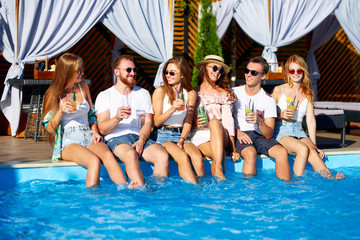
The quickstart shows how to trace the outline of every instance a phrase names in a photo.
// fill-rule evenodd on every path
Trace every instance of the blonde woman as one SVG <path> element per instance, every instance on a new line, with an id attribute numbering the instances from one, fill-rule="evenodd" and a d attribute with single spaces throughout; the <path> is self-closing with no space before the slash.
<path id="1" fill-rule="evenodd" d="M 56 69 L 54 78 L 45 95 L 43 113 L 45 117 L 42 122 L 45 129 L 48 134 L 50 142 L 54 145 L 53 156 L 52 160 L 57 160 L 61 159 L 74 162 L 86 168 L 87 168 L 86 183 L 86 187 L 93 187 L 99 185 L 99 180 L 101 165 L 101 161 L 105 165 L 112 180 L 115 184 L 125 184 L 126 180 L 123 171 L 112 153 L 102 140 L 98 130 L 95 116 L 92 109 L 93 105 L 91 99 L 89 88 L 86 81 L 82 81 L 83 72 L 83 61 L 80 57 L 70 53 L 65 53 L 59 58 Z M 69 93 L 72 101 L 76 99 L 76 107 L 66 98 Z"/>
<path id="2" fill-rule="evenodd" d="M 273 137 L 283 145 L 287 149 L 289 154 L 296 155 L 293 168 L 294 173 L 298 176 L 303 176 L 307 161 L 311 164 L 315 171 L 327 178 L 334 179 L 341 179 L 345 177 L 343 174 L 339 173 L 334 177 L 323 161 L 325 155 L 323 151 L 317 148 L 316 139 L 316 122 L 314 112 L 314 94 L 311 85 L 307 65 L 303 58 L 297 55 L 292 55 L 287 61 L 285 65 L 285 84 L 275 87 L 272 96 L 276 101 L 278 110 L 278 117 L 275 126 Z M 309 134 L 309 138 L 305 133 L 302 127 L 302 120 L 305 115 Z"/>

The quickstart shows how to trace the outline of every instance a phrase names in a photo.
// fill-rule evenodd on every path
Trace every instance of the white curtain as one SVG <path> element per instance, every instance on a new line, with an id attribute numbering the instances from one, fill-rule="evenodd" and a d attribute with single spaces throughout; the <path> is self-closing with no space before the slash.
<path id="1" fill-rule="evenodd" d="M 234 18 L 240 26 L 252 39 L 265 47 L 263 51 L 262 55 L 269 63 L 278 62 L 275 52 L 276 52 L 278 47 L 287 45 L 297 40 L 312 30 L 326 18 L 337 6 L 340 0 L 294 0 L 290 1 L 286 0 L 281 0 L 271 1 L 271 16 L 270 29 L 269 27 L 268 4 L 268 0 L 241 0 L 239 4 L 235 8 Z"/>
<path id="2" fill-rule="evenodd" d="M 342 0 L 338 7 L 335 11 L 335 14 L 341 26 L 358 53 L 360 53 L 360 1 L 358 0 Z"/>
<path id="3" fill-rule="evenodd" d="M 315 56 L 314 51 L 321 47 L 324 43 L 334 36 L 335 33 L 340 29 L 340 25 L 334 14 L 330 14 L 326 19 L 313 30 L 310 47 L 308 51 L 307 60 L 307 64 L 309 69 L 310 77 L 312 81 L 312 86 L 317 99 L 317 80 L 320 79 L 320 74 Z"/>
<path id="4" fill-rule="evenodd" d="M 0 11 L 3 27 L 1 34 L 2 38 L 3 46 L 2 52 L 5 59 L 12 64 L 5 79 L 5 87 L 0 103 L 3 113 L 10 123 L 12 136 L 15 136 L 18 128 L 20 118 L 22 95 L 22 91 L 18 87 L 9 85 L 8 80 L 9 79 L 22 77 L 25 63 L 33 63 L 35 59 L 45 59 L 46 54 L 50 58 L 63 52 L 70 48 L 88 32 L 99 20 L 113 3 L 113 0 L 96 1 L 94 0 L 64 0 L 60 1 L 56 0 L 49 0 L 45 1 L 37 0 L 20 0 L 19 11 L 19 20 L 18 33 L 16 33 L 16 1 L 5 0 L 1 0 L 1 6 Z M 16 60 L 16 40 L 18 34 L 18 57 Z"/>
<path id="5" fill-rule="evenodd" d="M 155 87 L 162 85 L 162 76 L 161 74 L 163 66 L 168 59 L 172 57 L 173 53 L 173 10 L 171 15 L 169 9 L 169 0 L 118 0 L 104 17 L 102 21 L 107 28 L 111 31 L 123 42 L 133 50 L 145 58 L 157 62 L 161 62 L 154 83 Z M 172 5 L 174 7 L 174 1 Z"/>

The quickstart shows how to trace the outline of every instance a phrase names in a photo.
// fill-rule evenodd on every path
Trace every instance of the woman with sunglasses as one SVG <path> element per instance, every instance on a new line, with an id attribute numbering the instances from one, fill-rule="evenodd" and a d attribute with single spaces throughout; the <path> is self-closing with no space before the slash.
<path id="1" fill-rule="evenodd" d="M 83 71 L 83 61 L 80 57 L 70 53 L 65 53 L 59 59 L 56 68 L 54 78 L 45 95 L 43 111 L 44 117 L 42 123 L 48 135 L 50 143 L 54 146 L 52 161 L 56 161 L 61 159 L 74 162 L 86 168 L 87 168 L 86 183 L 86 187 L 95 187 L 99 185 L 99 180 L 101 165 L 101 161 L 105 166 L 113 182 L 117 184 L 125 184 L 126 180 L 123 172 L 120 166 L 107 146 L 103 143 L 97 127 L 97 123 L 92 104 L 89 88 L 86 81 L 82 81 Z M 70 99 L 66 98 L 68 94 L 72 97 Z M 75 105 L 69 100 L 74 101 Z"/>
<path id="2" fill-rule="evenodd" d="M 315 171 L 321 174 L 321 176 L 332 179 L 341 179 L 345 177 L 343 174 L 339 173 L 334 177 L 323 161 L 325 154 L 322 150 L 317 148 L 316 141 L 316 122 L 314 112 L 314 94 L 311 86 L 311 82 L 306 62 L 303 58 L 297 55 L 294 55 L 289 57 L 285 65 L 285 84 L 275 87 L 271 96 L 276 100 L 278 111 L 278 117 L 275 126 L 273 137 L 283 145 L 288 150 L 289 154 L 296 155 L 293 168 L 294 173 L 298 176 L 303 175 L 307 162 L 311 164 Z M 309 138 L 305 133 L 302 127 L 302 122 L 305 115 L 309 134 Z"/>
<path id="3" fill-rule="evenodd" d="M 207 55 L 203 61 L 196 62 L 196 66 L 199 70 L 197 78 L 199 86 L 195 89 L 198 94 L 195 110 L 195 121 L 191 132 L 189 136 L 189 140 L 196 145 L 204 156 L 212 159 L 211 171 L 212 175 L 216 177 L 220 180 L 225 179 L 223 168 L 223 162 L 225 155 L 225 151 L 230 145 L 233 159 L 238 160 L 241 156 L 236 152 L 235 145 L 235 141 L 234 137 L 235 133 L 234 121 L 232 115 L 232 104 L 237 98 L 230 88 L 230 82 L 226 74 L 231 70 L 224 62 L 222 57 L 214 55 Z M 198 111 L 204 109 L 208 118 L 207 122 Z"/>
<path id="4" fill-rule="evenodd" d="M 155 128 L 152 134 L 152 139 L 158 143 L 162 144 L 167 151 L 173 158 L 177 162 L 178 166 L 179 175 L 183 178 L 192 183 L 197 183 L 196 176 L 192 169 L 190 158 L 198 176 L 204 176 L 204 169 L 202 163 L 202 155 L 193 143 L 185 141 L 191 129 L 192 122 L 197 95 L 190 85 L 191 73 L 187 62 L 184 57 L 176 56 L 165 63 L 162 74 L 164 85 L 159 87 L 154 91 L 152 99 L 153 103 L 154 119 Z"/>

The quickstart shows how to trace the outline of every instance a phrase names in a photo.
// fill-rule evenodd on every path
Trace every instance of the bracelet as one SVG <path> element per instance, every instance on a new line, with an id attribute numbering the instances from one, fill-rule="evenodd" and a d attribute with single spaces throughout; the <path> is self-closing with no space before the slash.
<path id="1" fill-rule="evenodd" d="M 181 136 L 179 139 L 179 142 L 182 138 L 185 142 L 186 139 L 185 138 Z"/>
<path id="2" fill-rule="evenodd" d="M 317 147 L 317 144 L 314 144 L 315 147 Z"/>

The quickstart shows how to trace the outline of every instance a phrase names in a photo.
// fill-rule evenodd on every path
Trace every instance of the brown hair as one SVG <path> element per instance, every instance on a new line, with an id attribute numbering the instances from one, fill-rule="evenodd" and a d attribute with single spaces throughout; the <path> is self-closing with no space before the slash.
<path id="1" fill-rule="evenodd" d="M 70 81 L 71 81 L 78 69 L 78 67 L 83 65 L 83 61 L 81 57 L 70 53 L 66 53 L 61 56 L 57 62 L 54 78 L 48 89 L 45 94 L 44 100 L 43 113 L 43 117 L 50 111 L 56 112 L 59 108 L 59 98 Z M 48 135 L 49 140 L 52 145 L 54 141 L 53 135 Z"/>
<path id="2" fill-rule="evenodd" d="M 133 62 L 134 62 L 134 60 L 132 56 L 130 55 L 120 55 L 112 62 L 112 66 L 111 64 L 113 70 L 115 70 L 123 59 L 129 60 Z"/>
<path id="3" fill-rule="evenodd" d="M 269 70 L 269 66 L 266 60 L 267 59 L 265 59 L 261 56 L 256 56 L 252 57 L 249 61 L 249 62 L 254 63 L 258 63 L 262 65 L 263 69 L 263 73 L 266 74 L 267 74 Z"/>
<path id="4" fill-rule="evenodd" d="M 171 86 L 169 84 L 165 74 L 167 67 L 170 63 L 174 64 L 179 68 L 180 72 L 180 73 L 183 77 L 181 83 L 181 88 L 185 89 L 188 92 L 193 89 L 190 82 L 192 73 L 188 64 L 188 63 L 184 57 L 180 56 L 175 56 L 167 61 L 164 66 L 163 69 L 162 74 L 164 85 L 164 87 L 165 91 L 169 98 L 170 104 L 172 104 L 175 99 L 173 90 Z"/>
<path id="5" fill-rule="evenodd" d="M 224 89 L 227 92 L 232 96 L 232 98 L 236 99 L 236 95 L 233 92 L 230 87 L 230 81 L 227 76 L 227 74 L 222 74 L 215 84 L 220 88 Z M 209 76 L 206 68 L 210 63 L 206 64 L 204 64 L 200 66 L 197 77 L 198 81 L 198 85 L 200 86 L 204 80 L 208 82 L 210 82 Z"/>
<path id="6" fill-rule="evenodd" d="M 310 79 L 307 65 L 305 61 L 301 56 L 297 55 L 293 55 L 288 58 L 288 59 L 285 65 L 284 74 L 285 72 L 285 77 L 284 81 L 289 84 L 290 88 L 291 87 L 293 86 L 293 82 L 291 80 L 289 72 L 289 67 L 291 63 L 294 63 L 300 66 L 300 67 L 303 71 L 304 72 L 300 87 L 302 92 L 308 100 L 309 102 L 313 103 L 314 101 L 314 93 L 312 89 L 312 85 Z"/>

